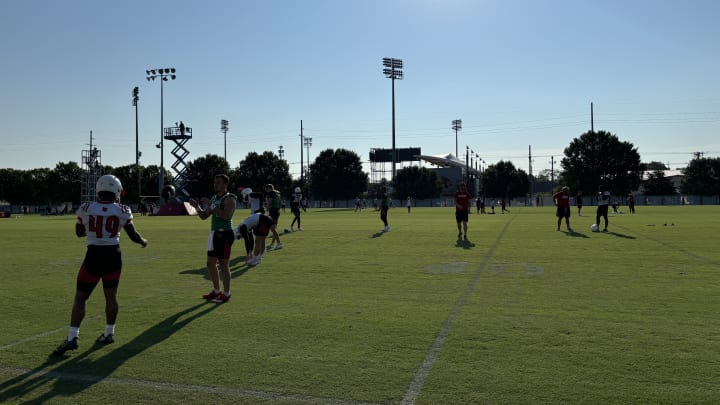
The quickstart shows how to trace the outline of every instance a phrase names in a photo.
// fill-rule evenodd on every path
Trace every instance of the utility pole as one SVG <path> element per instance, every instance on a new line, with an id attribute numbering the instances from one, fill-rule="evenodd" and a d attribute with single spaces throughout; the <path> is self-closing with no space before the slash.
<path id="1" fill-rule="evenodd" d="M 591 132 L 594 132 L 594 117 L 593 104 L 591 101 L 590 105 L 591 109 Z"/>
<path id="2" fill-rule="evenodd" d="M 530 195 L 531 201 L 534 194 L 534 180 L 532 168 L 532 162 L 531 145 L 529 145 L 528 148 L 529 171 L 530 183 Z"/>
<path id="3" fill-rule="evenodd" d="M 304 144 L 303 127 L 303 123 L 301 119 L 300 132 L 300 150 L 301 154 L 300 171 L 300 181 L 301 185 L 304 185 L 303 178 L 304 180 L 303 159 L 303 150 Z"/>
<path id="4" fill-rule="evenodd" d="M 554 156 L 551 156 L 551 187 L 555 186 L 554 185 Z"/>

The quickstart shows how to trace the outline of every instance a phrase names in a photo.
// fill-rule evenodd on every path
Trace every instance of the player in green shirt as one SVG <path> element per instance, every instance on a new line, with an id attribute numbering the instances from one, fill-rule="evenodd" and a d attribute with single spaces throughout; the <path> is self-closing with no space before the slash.
<path id="1" fill-rule="evenodd" d="M 211 217 L 211 230 L 207 244 L 207 265 L 213 285 L 213 291 L 202 296 L 206 299 L 222 303 L 230 300 L 230 285 L 231 277 L 229 267 L 229 260 L 231 252 L 231 247 L 235 239 L 232 227 L 232 219 L 236 206 L 236 196 L 228 192 L 229 178 L 223 174 L 217 174 L 214 179 L 214 189 L 216 193 L 211 199 L 204 197 L 199 202 L 194 199 L 190 199 L 190 204 L 197 209 L 199 217 L 204 220 Z M 218 272 L 218 264 L 222 278 L 223 292 L 220 291 L 220 282 Z"/>

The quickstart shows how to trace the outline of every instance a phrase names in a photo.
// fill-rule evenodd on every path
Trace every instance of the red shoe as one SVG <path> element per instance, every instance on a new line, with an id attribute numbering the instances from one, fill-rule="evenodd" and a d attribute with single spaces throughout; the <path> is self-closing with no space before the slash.
<path id="1" fill-rule="evenodd" d="M 214 290 L 204 295 L 203 294 L 202 298 L 208 300 L 214 300 L 218 298 L 218 297 L 223 294 L 220 292 L 215 292 Z"/>
<path id="2" fill-rule="evenodd" d="M 213 301 L 213 302 L 220 303 L 225 303 L 229 301 L 231 297 L 230 295 L 225 295 L 224 293 L 220 293 Z"/>

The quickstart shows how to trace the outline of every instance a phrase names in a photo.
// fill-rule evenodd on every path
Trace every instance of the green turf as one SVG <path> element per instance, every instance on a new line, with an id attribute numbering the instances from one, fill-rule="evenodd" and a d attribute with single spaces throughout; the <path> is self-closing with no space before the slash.
<path id="1" fill-rule="evenodd" d="M 146 250 L 123 237 L 123 275 L 119 291 L 121 307 L 114 345 L 95 348 L 92 343 L 104 326 L 103 299 L 99 289 L 91 298 L 81 332 L 81 348 L 58 360 L 47 355 L 65 337 L 78 267 L 84 253 L 84 241 L 74 237 L 74 218 L 26 216 L 0 220 L 0 402 L 103 403 L 208 403 L 212 401 L 271 404 L 364 402 L 399 403 L 406 395 L 421 404 L 498 403 L 713 403 L 720 395 L 720 329 L 716 320 L 720 309 L 720 257 L 716 234 L 720 227 L 720 206 L 638 207 L 637 214 L 610 215 L 610 233 L 590 233 L 594 207 L 586 207 L 585 216 L 571 218 L 577 233 L 556 232 L 553 208 L 511 208 L 512 214 L 471 216 L 468 242 L 458 241 L 452 208 L 400 209 L 390 210 L 391 232 L 382 234 L 377 212 L 328 209 L 304 213 L 303 231 L 282 236 L 285 249 L 267 253 L 260 267 L 246 268 L 241 260 L 233 260 L 233 299 L 225 305 L 206 304 L 199 296 L 210 290 L 204 252 L 209 223 L 194 217 L 136 217 L 136 226 L 151 243 Z M 281 216 L 281 227 L 289 227 L 290 213 Z M 244 249 L 241 240 L 234 245 L 235 257 Z"/>

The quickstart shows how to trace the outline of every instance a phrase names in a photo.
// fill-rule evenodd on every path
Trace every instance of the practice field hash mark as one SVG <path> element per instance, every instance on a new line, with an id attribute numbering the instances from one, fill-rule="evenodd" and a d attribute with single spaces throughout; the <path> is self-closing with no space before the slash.
<path id="1" fill-rule="evenodd" d="M 484 256 L 478 268 L 451 312 L 442 325 L 434 341 L 421 364 L 402 400 L 400 404 L 414 404 L 435 361 L 448 335 L 454 321 L 467 301 L 479 279 L 482 272 L 487 266 L 490 259 L 493 255 L 514 217 L 513 215 L 507 222 L 491 247 Z"/>

